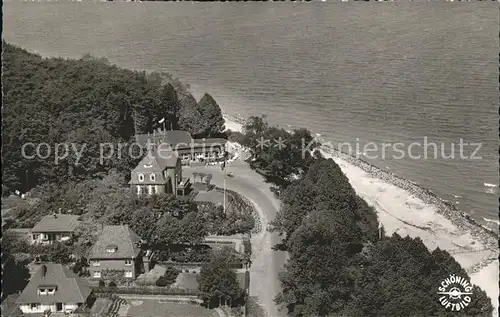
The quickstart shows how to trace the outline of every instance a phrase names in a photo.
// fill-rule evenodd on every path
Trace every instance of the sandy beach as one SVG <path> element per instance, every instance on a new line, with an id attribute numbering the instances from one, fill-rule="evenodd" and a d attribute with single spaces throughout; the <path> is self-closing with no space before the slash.
<path id="1" fill-rule="evenodd" d="M 420 237 L 425 245 L 432 251 L 437 247 L 448 250 L 469 274 L 472 283 L 477 285 L 487 292 L 495 308 L 493 316 L 498 316 L 498 298 L 499 294 L 498 285 L 498 245 L 495 237 L 476 225 L 472 224 L 456 212 L 448 210 L 439 200 L 411 183 L 352 158 L 323 147 L 320 152 L 326 157 L 331 157 L 340 166 L 358 195 L 364 199 L 377 210 L 379 219 L 388 235 L 396 232 L 403 236 Z M 241 131 L 241 118 L 230 118 L 226 116 L 226 128 L 235 131 Z"/>

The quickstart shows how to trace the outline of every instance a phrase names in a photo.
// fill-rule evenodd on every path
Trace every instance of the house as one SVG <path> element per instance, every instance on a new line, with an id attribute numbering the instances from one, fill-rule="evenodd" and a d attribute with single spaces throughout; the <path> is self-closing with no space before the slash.
<path id="1" fill-rule="evenodd" d="M 106 274 L 108 270 L 123 272 L 123 278 L 133 280 L 140 272 L 149 272 L 149 260 L 152 255 L 148 253 L 143 256 L 141 248 L 141 238 L 126 225 L 114 225 L 110 226 L 104 226 L 102 231 L 92 248 L 88 257 L 90 266 L 89 270 L 93 279 L 107 279 Z"/>
<path id="2" fill-rule="evenodd" d="M 31 243 L 34 244 L 38 243 L 41 244 L 51 244 L 57 241 L 62 242 L 70 240 L 73 236 L 75 230 L 79 222 L 78 220 L 78 216 L 74 215 L 58 214 L 54 214 L 52 215 L 48 215 L 44 217 L 32 228 L 30 233 L 31 237 Z"/>
<path id="3" fill-rule="evenodd" d="M 182 177 L 182 168 L 180 160 L 175 152 L 170 149 L 161 147 L 153 149 L 149 148 L 148 152 L 131 173 L 131 178 L 129 183 L 134 190 L 138 195 L 152 195 L 165 193 L 184 196 L 190 192 L 191 185 L 189 177 Z"/>
<path id="4" fill-rule="evenodd" d="M 55 263 L 46 263 L 35 273 L 28 284 L 18 298 L 16 302 L 19 306 L 20 310 L 25 314 L 36 313 L 42 313 L 47 311 L 56 312 L 70 312 L 87 303 L 91 293 L 91 290 L 86 281 L 79 277 L 67 268 Z"/>
<path id="5" fill-rule="evenodd" d="M 222 161 L 225 155 L 227 140 L 220 138 L 213 138 L 193 139 L 189 132 L 177 130 L 165 130 L 159 129 L 150 134 L 144 134 L 136 135 L 136 142 L 143 147 L 147 147 L 149 143 L 156 147 L 162 144 L 168 145 L 171 149 L 175 151 L 180 158 L 183 165 L 188 165 L 192 162 L 205 162 Z"/>

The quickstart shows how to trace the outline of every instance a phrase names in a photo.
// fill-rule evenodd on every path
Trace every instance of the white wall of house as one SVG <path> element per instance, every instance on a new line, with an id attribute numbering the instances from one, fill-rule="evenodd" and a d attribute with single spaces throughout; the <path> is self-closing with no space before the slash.
<path id="1" fill-rule="evenodd" d="M 51 310 L 52 312 L 56 312 L 56 308 L 55 304 L 51 305 L 52 304 L 39 304 L 35 307 L 33 307 L 33 309 L 31 304 L 24 304 L 19 306 L 20 310 L 24 313 L 42 313 L 46 311 L 47 310 Z"/>
<path id="2" fill-rule="evenodd" d="M 156 185 L 156 192 L 157 194 L 161 194 L 165 192 L 165 185 Z"/>
<path id="3" fill-rule="evenodd" d="M 54 242 L 55 241 L 63 241 L 71 239 L 71 235 L 72 236 L 70 232 L 59 232 L 55 233 L 31 233 L 31 243 L 33 244 L 37 243 L 38 244 L 49 244 Z"/>
<path id="4" fill-rule="evenodd" d="M 34 308 L 33 309 L 31 304 L 24 304 L 19 306 L 20 310 L 24 313 L 42 313 L 48 310 L 52 311 L 53 312 L 57 312 L 56 308 L 56 304 L 39 304 Z M 62 311 L 71 310 L 73 311 L 77 309 L 79 305 L 78 303 L 63 303 L 62 306 Z"/>
<path id="5" fill-rule="evenodd" d="M 77 304 L 75 304 L 67 303 L 63 305 L 63 311 L 71 310 L 73 311 L 77 309 L 79 305 Z"/>

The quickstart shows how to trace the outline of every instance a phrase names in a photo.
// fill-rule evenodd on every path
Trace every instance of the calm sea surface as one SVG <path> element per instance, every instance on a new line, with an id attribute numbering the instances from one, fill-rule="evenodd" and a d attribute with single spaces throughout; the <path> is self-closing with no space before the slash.
<path id="1" fill-rule="evenodd" d="M 488 187 L 484 183 L 498 185 L 498 168 L 498 4 L 494 2 L 444 3 L 168 3 L 21 2 L 4 1 L 4 37 L 7 41 L 43 55 L 77 57 L 89 53 L 126 68 L 166 71 L 190 84 L 197 98 L 205 91 L 213 95 L 227 114 L 244 116 L 266 114 L 271 123 L 309 128 L 335 144 L 349 141 L 355 154 L 368 142 L 377 143 L 380 156 L 382 143 L 403 142 L 407 147 L 413 142 L 435 142 L 440 156 L 442 142 L 446 156 L 451 153 L 451 144 L 456 143 L 454 159 L 434 158 L 433 149 L 429 147 L 427 159 L 394 159 L 391 149 L 386 149 L 386 158 L 368 161 L 432 190 L 440 197 L 455 202 L 458 207 L 480 220 L 498 220 L 498 187 Z M 482 143 L 476 159 L 461 159 L 459 145 L 461 139 L 466 143 Z M 476 147 L 464 145 L 463 156 L 470 156 Z M 424 154 L 421 147 L 414 145 L 412 155 Z"/>

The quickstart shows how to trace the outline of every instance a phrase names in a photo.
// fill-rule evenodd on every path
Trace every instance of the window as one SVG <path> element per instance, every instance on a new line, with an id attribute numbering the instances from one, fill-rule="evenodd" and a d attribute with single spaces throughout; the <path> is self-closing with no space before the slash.
<path id="1" fill-rule="evenodd" d="M 137 193 L 139 196 L 142 192 L 142 191 L 141 188 L 142 190 L 141 186 L 137 186 Z"/>
<path id="2" fill-rule="evenodd" d="M 100 262 L 98 261 L 93 261 L 92 264 L 92 266 L 97 266 L 95 267 L 100 266 Z"/>
<path id="3" fill-rule="evenodd" d="M 132 278 L 133 277 L 132 272 L 133 271 L 125 271 L 125 277 L 130 278 Z"/>
<path id="4" fill-rule="evenodd" d="M 48 290 L 48 294 L 52 294 L 51 295 L 55 293 L 55 289 L 51 289 L 53 288 L 49 289 Z"/>
<path id="5" fill-rule="evenodd" d="M 143 182 L 144 180 L 144 175 L 142 174 L 138 174 L 138 178 L 140 182 Z"/>
<path id="6" fill-rule="evenodd" d="M 109 253 L 113 253 L 117 250 L 114 248 L 108 248 L 105 250 Z"/>
<path id="7" fill-rule="evenodd" d="M 93 277 L 96 278 L 101 278 L 101 272 L 99 271 L 97 271 L 93 273 Z"/>
<path id="8" fill-rule="evenodd" d="M 132 260 L 125 260 L 125 265 L 132 265 Z"/>
<path id="9" fill-rule="evenodd" d="M 38 234 L 33 234 L 33 240 L 37 240 L 39 236 Z"/>
<path id="10" fill-rule="evenodd" d="M 39 290 L 39 294 L 42 295 L 46 295 L 47 294 L 47 290 L 42 288 L 40 289 Z"/>
<path id="11" fill-rule="evenodd" d="M 152 195 L 153 193 L 153 186 L 150 185 L 148 188 L 149 190 L 149 194 Z"/>
<path id="12" fill-rule="evenodd" d="M 39 308 L 39 304 L 33 303 L 31 305 L 31 309 L 38 309 Z"/>
<path id="13" fill-rule="evenodd" d="M 151 181 L 155 181 L 155 174 L 151 173 L 153 174 L 150 174 L 150 179 Z"/>

